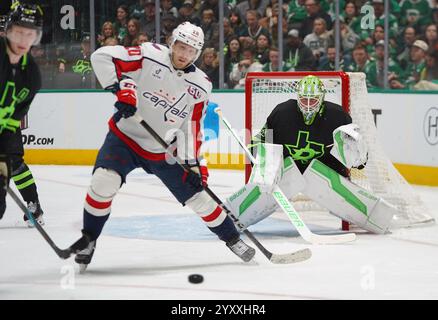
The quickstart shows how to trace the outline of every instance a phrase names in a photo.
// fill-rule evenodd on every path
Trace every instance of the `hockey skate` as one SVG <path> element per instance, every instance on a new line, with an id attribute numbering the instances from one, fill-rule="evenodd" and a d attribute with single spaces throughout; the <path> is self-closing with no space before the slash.
<path id="1" fill-rule="evenodd" d="M 255 253 L 255 249 L 247 245 L 244 241 L 239 238 L 230 241 L 226 243 L 227 247 L 235 254 L 245 262 L 248 262 L 254 257 Z"/>
<path id="2" fill-rule="evenodd" d="M 30 213 L 31 213 L 35 221 L 41 225 L 45 224 L 43 217 L 44 212 L 43 211 L 38 201 L 34 202 L 31 201 L 27 203 L 27 208 L 29 212 Z M 27 215 L 24 215 L 24 220 L 29 228 L 33 228 L 34 227 L 34 223 L 33 221 L 29 219 Z"/>
<path id="3" fill-rule="evenodd" d="M 86 231 L 82 230 L 82 237 L 75 242 L 70 248 L 70 252 L 75 255 L 76 253 L 75 262 L 79 264 L 79 272 L 84 273 L 88 265 L 91 261 L 93 256 L 96 244 L 96 240 L 91 240 L 90 235 Z"/>
<path id="4" fill-rule="evenodd" d="M 86 248 L 77 253 L 75 258 L 75 262 L 79 264 L 79 271 L 80 273 L 84 273 L 92 259 L 95 250 L 96 242 L 95 240 L 90 242 Z"/>

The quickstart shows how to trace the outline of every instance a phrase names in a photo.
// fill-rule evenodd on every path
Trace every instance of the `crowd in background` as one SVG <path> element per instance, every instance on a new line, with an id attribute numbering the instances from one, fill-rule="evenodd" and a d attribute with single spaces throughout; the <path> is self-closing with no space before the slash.
<path id="1" fill-rule="evenodd" d="M 188 21 L 201 27 L 205 35 L 204 49 L 196 65 L 206 73 L 212 81 L 214 88 L 219 88 L 219 24 L 224 26 L 224 77 L 225 89 L 243 88 L 246 73 L 252 71 L 296 71 L 335 70 L 336 53 L 334 27 L 335 13 L 334 0 L 284 0 L 281 8 L 276 0 L 224 0 L 224 21 L 219 21 L 218 0 L 161 0 L 160 15 L 161 21 L 160 38 L 156 40 L 155 19 L 155 0 L 126 0 L 119 3 L 97 28 L 96 47 L 114 45 L 135 46 L 148 41 L 166 44 L 174 28 L 183 21 Z M 438 90 L 438 0 L 390 0 L 389 33 L 389 64 L 388 83 L 384 84 L 384 0 L 340 0 L 340 70 L 366 73 L 369 88 L 416 89 Z M 42 68 L 46 88 L 91 88 L 92 70 L 90 62 L 90 33 L 81 36 L 81 41 L 75 46 L 43 45 L 32 48 L 32 53 Z M 374 8 L 374 26 L 364 24 L 361 9 L 365 4 Z M 280 22 L 283 32 L 283 61 L 279 61 L 278 36 L 278 17 L 281 9 L 284 19 Z"/>

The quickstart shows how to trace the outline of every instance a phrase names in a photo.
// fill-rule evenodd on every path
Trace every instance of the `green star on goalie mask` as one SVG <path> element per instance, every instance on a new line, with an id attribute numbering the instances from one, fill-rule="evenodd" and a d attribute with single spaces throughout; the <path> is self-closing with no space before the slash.
<path id="1" fill-rule="evenodd" d="M 316 115 L 320 110 L 322 106 L 324 101 L 325 89 L 323 83 L 320 78 L 310 75 L 305 77 L 300 80 L 296 87 L 298 106 L 304 117 L 304 122 L 308 125 L 312 124 L 314 120 Z"/>

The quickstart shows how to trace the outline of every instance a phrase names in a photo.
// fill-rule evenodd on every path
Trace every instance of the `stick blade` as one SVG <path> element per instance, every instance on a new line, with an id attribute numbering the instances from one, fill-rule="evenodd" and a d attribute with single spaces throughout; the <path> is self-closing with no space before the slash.
<path id="1" fill-rule="evenodd" d="M 286 254 L 272 254 L 270 261 L 275 264 L 290 264 L 304 261 L 310 259 L 312 255 L 312 253 L 310 249 L 306 248 L 292 253 Z"/>

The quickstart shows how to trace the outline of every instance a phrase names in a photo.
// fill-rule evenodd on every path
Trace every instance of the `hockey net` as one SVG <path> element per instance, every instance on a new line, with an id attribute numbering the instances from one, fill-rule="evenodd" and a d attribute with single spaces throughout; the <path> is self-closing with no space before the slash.
<path id="1" fill-rule="evenodd" d="M 350 173 L 351 180 L 355 183 L 381 197 L 397 207 L 399 214 L 393 218 L 392 228 L 412 226 L 434 222 L 433 218 L 428 214 L 428 210 L 420 198 L 409 184 L 396 169 L 386 155 L 377 137 L 377 130 L 374 122 L 374 118 L 367 100 L 367 91 L 364 73 L 327 72 L 266 72 L 264 73 L 251 73 L 247 75 L 245 88 L 246 98 L 245 123 L 247 131 L 246 144 L 250 143 L 252 137 L 260 131 L 273 108 L 280 103 L 292 98 L 296 98 L 295 87 L 299 80 L 304 76 L 311 74 L 319 76 L 325 85 L 326 92 L 325 99 L 343 106 L 344 110 L 350 113 L 354 123 L 358 124 L 368 146 L 369 153 L 366 167 L 362 170 L 352 169 Z M 292 199 L 295 208 L 302 213 L 309 211 L 327 211 L 303 195 L 298 195 Z M 252 167 L 247 163 L 246 168 L 246 179 L 248 180 Z M 348 224 L 344 221 L 342 226 L 344 230 L 348 229 Z"/>

